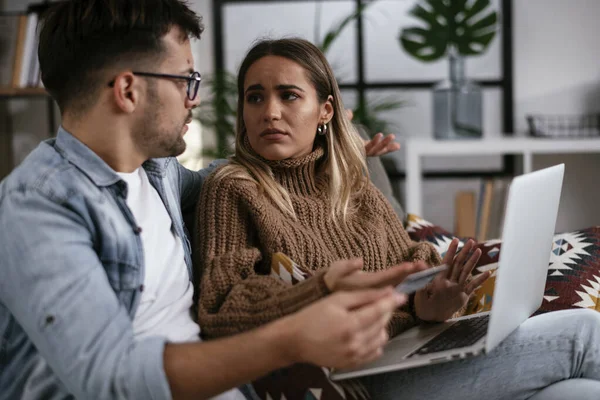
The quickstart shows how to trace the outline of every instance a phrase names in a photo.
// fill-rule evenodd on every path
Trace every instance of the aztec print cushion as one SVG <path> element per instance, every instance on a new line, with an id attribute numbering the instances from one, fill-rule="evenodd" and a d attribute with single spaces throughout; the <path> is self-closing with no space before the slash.
<path id="1" fill-rule="evenodd" d="M 252 382 L 253 387 L 257 395 L 264 400 L 370 400 L 370 396 L 362 384 L 357 381 L 346 380 L 341 384 L 328 380 L 329 372 L 328 368 L 307 364 L 296 364 L 290 367 L 278 370 Z M 275 253 L 272 258 L 271 267 L 271 276 L 275 277 L 293 285 L 311 276 L 310 271 L 304 269 L 282 253 Z"/>
<path id="2" fill-rule="evenodd" d="M 575 308 L 588 308 L 600 311 L 600 227 L 593 227 L 578 231 L 555 234 L 549 262 L 548 273 L 543 303 L 536 313 Z M 475 245 L 482 250 L 482 255 L 473 273 L 477 274 L 489 270 L 493 271 L 492 276 L 476 291 L 467 308 L 467 314 L 475 313 L 490 310 L 495 281 L 495 273 L 502 244 L 501 240 L 489 240 Z M 443 256 L 454 236 L 449 232 L 414 215 L 408 214 L 406 228 L 411 238 L 416 241 L 425 240 L 431 242 Z M 460 238 L 463 244 L 466 239 Z"/>

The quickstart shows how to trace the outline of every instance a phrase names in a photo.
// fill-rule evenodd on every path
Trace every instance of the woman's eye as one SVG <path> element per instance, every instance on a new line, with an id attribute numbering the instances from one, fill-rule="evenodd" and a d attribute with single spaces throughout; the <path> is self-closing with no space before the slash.
<path id="1" fill-rule="evenodd" d="M 294 100 L 299 98 L 299 96 L 293 92 L 284 92 L 282 95 L 282 99 L 285 100 Z"/>
<path id="2" fill-rule="evenodd" d="M 248 96 L 247 94 L 246 101 L 249 103 L 257 103 L 261 101 L 261 96 L 258 94 L 249 94 Z"/>

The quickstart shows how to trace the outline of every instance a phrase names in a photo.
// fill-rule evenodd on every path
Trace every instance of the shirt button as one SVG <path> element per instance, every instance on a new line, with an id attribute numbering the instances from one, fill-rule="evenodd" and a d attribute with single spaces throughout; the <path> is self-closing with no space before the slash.
<path id="1" fill-rule="evenodd" d="M 134 233 L 137 235 L 141 234 L 142 230 L 143 229 L 139 226 L 134 228 Z"/>
<path id="2" fill-rule="evenodd" d="M 144 285 L 142 285 L 144 284 L 140 285 L 139 290 L 141 292 L 145 291 L 144 290 Z"/>

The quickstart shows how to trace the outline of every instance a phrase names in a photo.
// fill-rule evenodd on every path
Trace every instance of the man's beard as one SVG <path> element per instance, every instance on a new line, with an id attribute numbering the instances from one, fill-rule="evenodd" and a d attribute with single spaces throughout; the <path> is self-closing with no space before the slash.
<path id="1" fill-rule="evenodd" d="M 141 139 L 144 147 L 148 149 L 149 158 L 176 157 L 182 154 L 186 148 L 186 144 L 181 133 L 183 128 L 183 125 L 178 132 L 171 132 L 167 133 L 159 130 L 161 129 L 155 125 L 151 127 L 149 126 L 141 132 Z"/>
<path id="2" fill-rule="evenodd" d="M 183 153 L 187 147 L 182 133 L 187 121 L 181 124 L 176 132 L 165 132 L 161 130 L 160 119 L 162 106 L 153 99 L 153 104 L 146 110 L 154 110 L 154 112 L 146 112 L 140 131 L 136 135 L 139 139 L 139 145 L 147 150 L 148 158 L 176 157 Z"/>

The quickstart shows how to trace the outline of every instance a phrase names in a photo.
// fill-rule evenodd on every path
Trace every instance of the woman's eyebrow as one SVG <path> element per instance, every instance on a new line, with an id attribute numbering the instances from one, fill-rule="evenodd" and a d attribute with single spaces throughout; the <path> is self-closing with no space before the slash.
<path id="1" fill-rule="evenodd" d="M 253 84 L 255 85 L 251 85 L 245 90 L 246 94 L 248 91 L 259 90 L 264 90 L 264 87 L 260 84 Z"/>
<path id="2" fill-rule="evenodd" d="M 306 92 L 303 89 L 295 85 L 291 84 L 280 84 L 275 87 L 275 89 L 280 91 L 283 90 L 287 90 L 294 89 L 298 90 L 302 92 Z M 248 87 L 245 91 L 246 93 L 250 91 L 261 90 L 265 90 L 263 86 L 260 84 L 253 84 Z"/>
<path id="3" fill-rule="evenodd" d="M 295 89 L 303 92 L 305 91 L 301 88 L 295 85 L 291 85 L 280 85 L 276 86 L 276 89 L 279 90 L 286 90 Z"/>

